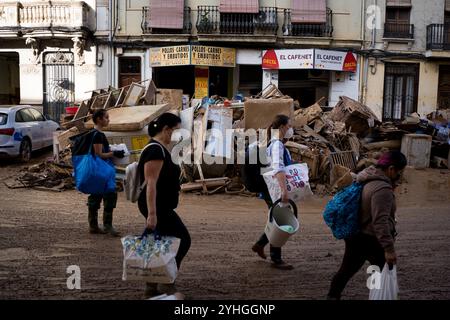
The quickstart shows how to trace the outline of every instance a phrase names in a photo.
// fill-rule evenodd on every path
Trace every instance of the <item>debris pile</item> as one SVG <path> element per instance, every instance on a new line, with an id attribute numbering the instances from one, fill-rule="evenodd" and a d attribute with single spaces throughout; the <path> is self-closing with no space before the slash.
<path id="1" fill-rule="evenodd" d="M 22 169 L 18 174 L 5 181 L 4 182 L 7 187 L 11 189 L 28 188 L 33 188 L 39 190 L 59 192 L 66 190 L 71 190 L 74 188 L 74 184 L 72 176 L 72 168 L 70 167 L 58 164 L 49 161 Z"/>

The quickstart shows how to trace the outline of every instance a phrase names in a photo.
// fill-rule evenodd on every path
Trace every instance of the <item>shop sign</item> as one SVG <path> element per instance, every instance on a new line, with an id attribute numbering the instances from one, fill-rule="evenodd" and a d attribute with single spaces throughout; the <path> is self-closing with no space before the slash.
<path id="1" fill-rule="evenodd" d="M 337 71 L 356 72 L 357 70 L 357 59 L 355 54 L 351 52 L 344 52 L 327 50 L 313 49 L 306 50 L 302 49 L 294 50 L 268 50 L 263 53 L 262 65 L 263 69 L 271 69 L 275 70 L 282 69 L 312 69 Z"/>
<path id="2" fill-rule="evenodd" d="M 313 69 L 314 61 L 314 49 L 309 49 L 307 50 L 268 50 L 263 53 L 263 58 L 262 65 L 263 69 Z"/>
<path id="3" fill-rule="evenodd" d="M 229 67 L 236 67 L 236 50 L 232 48 L 213 47 L 207 46 L 201 46 L 191 45 L 191 64 L 198 66 L 206 66 Z"/>
<path id="4" fill-rule="evenodd" d="M 356 72 L 357 68 L 357 62 L 356 57 L 353 53 L 349 52 L 345 52 L 324 50 L 319 50 L 315 49 L 315 69 L 341 71 Z"/>
<path id="5" fill-rule="evenodd" d="M 174 46 L 168 47 L 150 48 L 150 66 L 154 67 L 177 66 L 190 65 L 191 56 L 190 45 L 186 45 L 184 46 Z"/>
<path id="6" fill-rule="evenodd" d="M 177 46 L 153 48 L 150 49 L 150 63 L 151 67 L 180 66 L 191 65 L 206 66 L 229 67 L 236 67 L 236 50 L 232 48 L 226 48 L 205 46 L 187 45 L 183 46 Z"/>
<path id="7" fill-rule="evenodd" d="M 209 68 L 207 67 L 196 67 L 195 70 L 195 98 L 197 99 L 201 99 L 209 96 Z"/>

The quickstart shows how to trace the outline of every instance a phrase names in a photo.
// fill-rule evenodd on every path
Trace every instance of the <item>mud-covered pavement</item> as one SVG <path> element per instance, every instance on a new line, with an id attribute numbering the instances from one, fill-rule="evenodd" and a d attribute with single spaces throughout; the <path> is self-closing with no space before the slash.
<path id="1" fill-rule="evenodd" d="M 266 217 L 265 203 L 255 198 L 225 195 L 206 197 L 183 193 L 178 211 L 191 233 L 192 247 L 185 260 L 177 282 L 178 289 L 192 299 L 324 299 L 332 276 L 339 266 L 343 252 L 343 242 L 335 240 L 320 216 L 327 199 L 316 199 L 300 207 L 301 232 L 291 239 L 283 249 L 285 259 L 296 267 L 291 271 L 281 271 L 270 268 L 269 262 L 259 259 L 249 248 L 262 232 Z M 87 219 L 86 196 L 73 191 L 58 193 L 19 189 L 10 190 L 0 182 L 0 299 L 142 299 L 143 283 L 122 282 L 122 255 L 120 239 L 102 235 L 90 235 L 87 231 Z M 446 171 L 407 171 L 406 178 L 410 183 L 399 188 L 398 232 L 397 250 L 399 257 L 398 274 L 401 299 L 450 299 L 450 173 Z M 135 205 L 127 202 L 121 193 L 118 206 L 114 214 L 114 225 L 123 234 L 139 234 L 143 230 L 144 222 Z M 368 276 L 363 268 L 350 282 L 344 294 L 344 299 L 368 299 L 366 281 Z M 66 284 L 67 277 L 66 268 L 71 265 L 78 265 L 81 269 L 81 290 L 68 290 Z M 20 169 L 21 164 L 0 160 L 0 180 Z M 45 159 L 50 154 L 42 151 L 32 163 Z"/>

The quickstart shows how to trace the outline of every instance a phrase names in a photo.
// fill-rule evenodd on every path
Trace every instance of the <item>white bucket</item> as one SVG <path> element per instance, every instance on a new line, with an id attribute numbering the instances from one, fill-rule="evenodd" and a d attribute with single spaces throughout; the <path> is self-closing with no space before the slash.
<path id="1" fill-rule="evenodd" d="M 268 238 L 271 245 L 275 247 L 282 247 L 292 235 L 296 233 L 299 229 L 299 222 L 297 218 L 297 209 L 296 204 L 292 201 L 290 201 L 290 206 L 282 207 L 279 205 L 282 200 L 277 200 L 269 211 L 268 215 L 268 219 L 265 230 L 265 233 Z M 280 227 L 286 227 L 290 229 L 289 232 Z"/>

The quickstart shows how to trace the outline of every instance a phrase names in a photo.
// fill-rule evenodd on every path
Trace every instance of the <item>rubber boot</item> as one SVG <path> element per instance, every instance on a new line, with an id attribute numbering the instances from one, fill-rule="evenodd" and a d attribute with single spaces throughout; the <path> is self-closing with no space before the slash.
<path id="1" fill-rule="evenodd" d="M 88 216 L 89 228 L 89 232 L 92 234 L 105 234 L 105 231 L 98 227 L 98 211 L 93 209 L 89 209 Z"/>
<path id="2" fill-rule="evenodd" d="M 112 225 L 113 215 L 112 211 L 104 211 L 103 216 L 103 223 L 105 232 L 108 233 L 113 236 L 116 237 L 120 236 L 120 233 L 116 231 Z"/>

